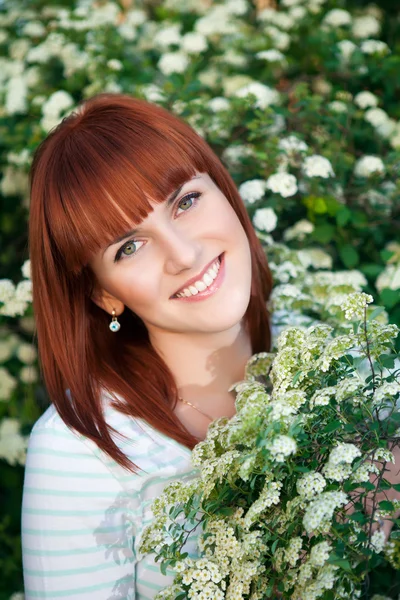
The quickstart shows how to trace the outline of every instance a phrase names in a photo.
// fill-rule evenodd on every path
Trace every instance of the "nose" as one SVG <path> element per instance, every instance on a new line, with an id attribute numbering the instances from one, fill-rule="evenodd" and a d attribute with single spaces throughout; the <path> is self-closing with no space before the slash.
<path id="1" fill-rule="evenodd" d="M 174 275 L 179 273 L 184 270 L 193 268 L 199 261 L 201 251 L 201 247 L 199 241 L 191 239 L 180 231 L 178 231 L 173 228 L 169 228 L 168 235 L 166 235 L 163 241 L 163 250 L 165 254 L 164 270 L 167 274 Z"/>

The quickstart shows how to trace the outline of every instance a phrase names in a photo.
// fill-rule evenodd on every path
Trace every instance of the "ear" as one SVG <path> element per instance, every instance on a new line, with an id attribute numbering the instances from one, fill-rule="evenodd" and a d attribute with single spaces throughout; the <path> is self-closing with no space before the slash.
<path id="1" fill-rule="evenodd" d="M 121 301 L 114 296 L 103 288 L 93 291 L 91 298 L 94 303 L 101 308 L 106 312 L 111 315 L 114 309 L 115 311 L 115 315 L 118 316 L 124 311 L 125 307 L 122 301 Z"/>

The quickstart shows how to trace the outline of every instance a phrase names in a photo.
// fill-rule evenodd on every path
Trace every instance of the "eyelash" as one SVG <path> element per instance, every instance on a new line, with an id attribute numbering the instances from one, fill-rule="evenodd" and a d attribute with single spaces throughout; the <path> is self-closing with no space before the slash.
<path id="1" fill-rule="evenodd" d="M 190 199 L 194 200 L 193 204 L 183 212 L 188 212 L 197 207 L 198 201 L 202 194 L 199 192 L 192 192 L 183 197 L 177 202 L 178 208 L 180 204 L 186 200 Z M 118 250 L 114 258 L 114 262 L 118 262 L 121 258 L 122 253 L 125 247 L 130 244 L 137 242 L 133 239 L 124 243 Z M 130 256 L 136 255 L 139 249 L 132 254 Z M 127 255 L 126 258 L 130 258 Z M 126 259 L 121 259 L 124 260 Z"/>

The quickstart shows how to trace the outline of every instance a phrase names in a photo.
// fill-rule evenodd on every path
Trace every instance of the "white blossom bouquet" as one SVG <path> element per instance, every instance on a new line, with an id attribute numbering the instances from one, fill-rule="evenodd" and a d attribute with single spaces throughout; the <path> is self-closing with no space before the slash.
<path id="1" fill-rule="evenodd" d="M 399 502 L 400 479 L 393 470 L 400 439 L 400 370 L 394 343 L 400 328 L 382 319 L 383 307 L 371 307 L 372 296 L 358 291 L 342 295 L 341 316 L 337 310 L 336 324 L 318 321 L 308 326 L 286 326 L 277 339 L 276 352 L 255 354 L 247 364 L 244 381 L 236 384 L 236 414 L 232 419 L 220 418 L 210 425 L 207 437 L 194 448 L 191 461 L 198 472 L 196 478 L 171 484 L 153 504 L 154 521 L 144 532 L 141 548 L 144 553 L 154 553 L 162 571 L 175 573 L 174 583 L 157 595 L 158 599 L 258 600 L 277 597 L 298 600 L 371 598 L 374 592 L 374 571 L 386 569 L 393 575 L 388 578 L 395 588 L 396 570 L 400 568 Z M 198 533 L 198 553 L 190 556 L 185 548 L 187 540 Z M 383 525 L 393 527 L 388 541 Z"/>

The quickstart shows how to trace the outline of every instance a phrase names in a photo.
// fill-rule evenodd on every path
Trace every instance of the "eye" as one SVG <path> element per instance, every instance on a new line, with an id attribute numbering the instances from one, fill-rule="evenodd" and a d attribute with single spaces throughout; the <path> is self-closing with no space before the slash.
<path id="1" fill-rule="evenodd" d="M 193 193 L 188 194 L 181 199 L 178 203 L 178 209 L 182 208 L 183 212 L 186 212 L 197 205 L 197 202 L 201 195 L 201 193 L 199 192 L 191 192 Z"/>
<path id="2" fill-rule="evenodd" d="M 120 247 L 115 256 L 114 262 L 116 262 L 121 259 L 122 256 L 128 257 L 133 255 L 137 253 L 140 248 L 140 244 L 144 244 L 144 242 L 142 242 L 136 241 L 132 240 L 127 241 L 124 245 Z"/>

